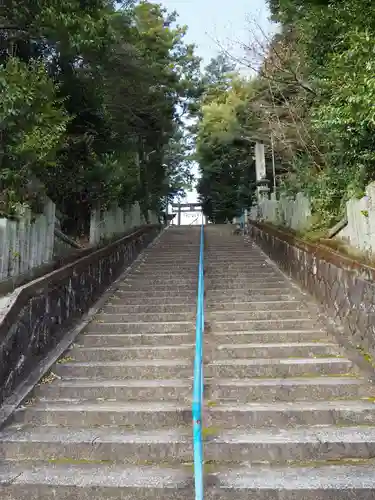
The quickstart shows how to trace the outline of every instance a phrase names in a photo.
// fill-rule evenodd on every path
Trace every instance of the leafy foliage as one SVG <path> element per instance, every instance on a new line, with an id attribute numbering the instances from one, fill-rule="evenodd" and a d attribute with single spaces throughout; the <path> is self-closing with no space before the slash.
<path id="1" fill-rule="evenodd" d="M 64 228 L 71 233 L 87 232 L 90 208 L 98 203 L 103 207 L 114 201 L 124 207 L 138 200 L 146 214 L 150 208 L 161 209 L 161 199 L 183 189 L 190 180 L 184 133 L 176 133 L 182 129 L 181 113 L 186 113 L 196 98 L 200 80 L 199 61 L 194 54 L 194 47 L 184 43 L 186 28 L 176 25 L 176 15 L 167 13 L 160 5 L 145 1 L 136 4 L 130 1 L 118 9 L 110 0 L 70 0 L 66 2 L 34 1 L 7 2 L 0 16 L 0 34 L 2 50 L 0 54 L 0 82 L 2 101 L 1 169 L 2 197 L 7 200 L 3 208 L 9 214 L 20 203 L 28 203 L 24 188 L 28 175 L 33 174 L 42 181 L 49 196 L 54 200 L 65 217 Z M 179 149 L 179 162 L 171 163 L 170 152 Z"/>
<path id="2" fill-rule="evenodd" d="M 204 78 L 205 90 L 200 102 L 197 147 L 197 157 L 203 174 L 199 189 L 206 212 L 212 219 L 223 220 L 237 214 L 250 202 L 254 186 L 252 156 L 253 142 L 261 139 L 268 147 L 272 139 L 274 145 L 279 188 L 290 195 L 302 190 L 311 199 L 316 229 L 324 230 L 342 217 L 348 198 L 363 195 L 365 185 L 375 179 L 375 54 L 373 44 L 375 37 L 375 11 L 372 0 L 268 0 L 271 16 L 280 26 L 278 33 L 265 43 L 257 39 L 248 48 L 247 60 L 252 69 L 256 68 L 258 72 L 255 78 L 240 78 L 234 73 L 229 61 L 223 56 L 211 63 Z M 247 195 L 238 196 L 241 191 Z"/>
<path id="3" fill-rule="evenodd" d="M 1 136 L 0 167 L 1 205 L 0 210 L 2 214 L 16 215 L 16 210 L 29 203 L 35 209 L 35 200 L 30 186 L 30 178 L 36 177 L 42 172 L 49 169 L 53 169 L 56 164 L 56 152 L 62 143 L 68 120 L 67 113 L 63 107 L 63 103 L 57 99 L 56 89 L 41 63 L 33 62 L 28 65 L 15 58 L 9 58 L 5 65 L 0 68 L 0 92 L 2 96 L 0 103 L 0 132 Z"/>
<path id="4" fill-rule="evenodd" d="M 221 55 L 217 60 L 213 60 L 206 70 L 206 74 L 203 79 L 206 85 L 205 91 L 200 100 L 200 109 L 197 133 L 197 160 L 200 166 L 201 176 L 198 189 L 205 213 L 213 222 L 222 223 L 242 214 L 243 210 L 251 206 L 255 188 L 255 164 L 253 156 L 253 138 L 262 136 L 257 100 L 260 90 L 258 81 L 244 78 L 234 71 L 234 67 Z"/>
<path id="5" fill-rule="evenodd" d="M 375 58 L 373 47 L 375 32 L 375 12 L 371 1 L 347 0 L 271 0 L 269 4 L 273 17 L 282 24 L 281 42 L 290 48 L 289 53 L 284 53 L 273 68 L 274 72 L 270 79 L 270 86 L 274 95 L 281 94 L 282 100 L 276 103 L 269 96 L 267 100 L 272 103 L 270 130 L 277 138 L 277 146 L 283 157 L 288 156 L 288 173 L 284 179 L 284 187 L 302 190 L 311 197 L 317 227 L 324 228 L 334 223 L 343 214 L 348 197 L 362 196 L 365 185 L 375 178 L 374 133 L 374 70 Z M 290 87 L 293 81 L 291 67 L 297 63 L 300 79 L 291 94 Z M 274 56 L 274 49 L 270 46 L 268 61 Z M 281 84 L 280 75 L 288 76 Z M 290 155 L 285 154 L 288 146 Z"/>

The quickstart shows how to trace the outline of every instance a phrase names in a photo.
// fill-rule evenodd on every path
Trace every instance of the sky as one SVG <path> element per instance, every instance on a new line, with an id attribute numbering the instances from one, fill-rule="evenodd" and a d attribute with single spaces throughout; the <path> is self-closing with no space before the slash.
<path id="1" fill-rule="evenodd" d="M 230 1 L 210 0 L 161 0 L 162 4 L 170 11 L 176 10 L 179 15 L 178 21 L 180 25 L 188 25 L 188 33 L 185 40 L 190 43 L 194 43 L 197 47 L 197 53 L 207 63 L 220 52 L 220 45 L 237 56 L 241 57 L 242 51 L 237 42 L 244 43 L 250 42 L 255 25 L 260 25 L 263 31 L 269 31 L 271 26 L 268 20 L 268 11 L 264 0 L 234 0 Z"/>
<path id="2" fill-rule="evenodd" d="M 238 60 L 243 60 L 244 54 L 243 44 L 249 44 L 253 38 L 261 36 L 262 32 L 268 34 L 275 30 L 268 20 L 268 12 L 265 0 L 185 0 L 161 0 L 162 4 L 170 11 L 175 11 L 179 14 L 178 23 L 189 27 L 185 42 L 196 44 L 196 54 L 203 59 L 203 67 L 209 63 L 212 57 L 216 57 L 223 49 L 232 55 Z M 195 190 L 187 195 L 186 202 L 197 202 L 197 194 Z M 188 223 L 189 217 L 185 216 L 183 223 Z M 194 169 L 195 175 L 198 170 Z"/>

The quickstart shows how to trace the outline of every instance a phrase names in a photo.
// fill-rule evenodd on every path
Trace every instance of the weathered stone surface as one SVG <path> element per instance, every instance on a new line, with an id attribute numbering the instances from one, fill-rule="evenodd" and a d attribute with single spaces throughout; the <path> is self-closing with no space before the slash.
<path id="1" fill-rule="evenodd" d="M 1 500 L 49 500 L 53 498 L 64 500 L 152 500 L 187 500 L 193 498 L 193 483 L 190 471 L 184 468 L 131 467 L 124 468 L 124 465 L 102 464 L 45 464 L 37 466 L 24 466 L 20 471 L 15 467 L 16 474 L 9 476 L 11 480 L 3 485 L 1 493 Z"/>
<path id="2" fill-rule="evenodd" d="M 84 379 L 73 379 L 57 381 L 52 385 L 41 385 L 39 389 L 36 393 L 40 400 L 47 401 L 64 400 L 115 400 L 121 402 L 142 400 L 143 401 L 175 401 L 180 400 L 186 402 L 191 401 L 192 385 L 192 381 L 180 379 L 157 379 L 135 380 L 122 380 L 104 379 L 100 380 Z"/>
<path id="3" fill-rule="evenodd" d="M 3 460 L 29 460 L 37 461 L 48 460 L 93 461 L 111 462 L 135 464 L 142 462 L 155 463 L 161 462 L 174 463 L 190 461 L 192 453 L 192 443 L 189 428 L 176 429 L 146 430 L 129 431 L 114 427 L 106 428 L 69 428 L 48 426 L 35 429 L 14 431 L 10 428 L 2 440 Z"/>
<path id="4" fill-rule="evenodd" d="M 327 248 L 306 243 L 279 230 L 263 224 L 253 224 L 250 229 L 250 238 L 279 265 L 281 269 L 294 279 L 316 299 L 324 307 L 328 314 L 340 320 L 344 328 L 344 336 L 351 345 L 359 345 L 365 351 L 375 357 L 375 269 L 358 263 L 349 258 L 341 256 Z"/>
<path id="5" fill-rule="evenodd" d="M 368 500 L 374 500 L 375 478 L 373 464 L 363 465 L 343 465 L 334 466 L 294 467 L 275 467 L 269 468 L 262 466 L 249 468 L 245 466 L 230 468 L 219 472 L 215 478 L 215 487 L 211 490 L 208 500 L 220 500 L 224 498 L 230 500 L 246 500 L 250 499 L 261 500 Z"/>
<path id="6" fill-rule="evenodd" d="M 207 389 L 207 397 L 211 400 L 217 401 L 245 403 L 255 401 L 259 402 L 294 401 L 307 401 L 341 399 L 360 399 L 374 393 L 373 387 L 363 383 L 363 380 L 357 378 L 347 377 L 318 376 L 310 378 L 303 377 L 275 378 L 266 378 L 220 379 L 209 383 Z"/>

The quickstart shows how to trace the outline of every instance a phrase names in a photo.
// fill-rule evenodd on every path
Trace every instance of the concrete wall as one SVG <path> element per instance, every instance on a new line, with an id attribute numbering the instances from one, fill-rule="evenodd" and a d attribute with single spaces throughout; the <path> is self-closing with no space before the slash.
<path id="1" fill-rule="evenodd" d="M 0 406 L 27 378 L 38 365 L 59 343 L 70 329 L 89 309 L 105 290 L 154 238 L 160 232 L 160 226 L 149 225 L 119 240 L 20 288 L 7 298 L 2 298 L 0 321 Z"/>
<path id="2" fill-rule="evenodd" d="M 267 222 L 277 225 L 282 225 L 297 231 L 307 229 L 309 226 L 311 214 L 311 209 L 309 199 L 302 193 L 298 193 L 295 198 L 286 197 L 282 195 L 278 200 L 274 194 L 272 194 L 270 200 L 266 197 L 262 199 L 259 203 L 250 210 L 250 219 Z"/>
<path id="3" fill-rule="evenodd" d="M 138 201 L 126 210 L 114 205 L 107 210 L 100 210 L 100 208 L 91 211 L 90 230 L 90 244 L 93 245 L 97 244 L 104 240 L 109 240 L 115 236 L 121 235 L 134 228 L 146 224 L 146 221 L 141 211 L 141 208 Z M 150 224 L 157 224 L 159 223 L 157 215 L 150 211 L 148 214 Z"/>
<path id="4" fill-rule="evenodd" d="M 358 348 L 368 353 L 375 358 L 375 269 L 361 264 L 351 259 L 339 255 L 323 247 L 306 243 L 283 232 L 263 224 L 252 224 L 250 228 L 250 236 L 260 248 L 305 290 L 309 292 L 324 308 L 329 315 L 339 321 L 343 329 L 343 338 L 349 347 Z"/>
<path id="5" fill-rule="evenodd" d="M 366 194 L 362 198 L 349 200 L 346 207 L 347 217 L 347 224 L 343 230 L 338 233 L 337 237 L 344 239 L 352 246 L 357 248 L 369 254 L 373 254 L 375 251 L 375 183 L 371 183 L 366 189 Z"/>
<path id="6" fill-rule="evenodd" d="M 43 214 L 37 215 L 33 221 L 30 213 L 27 213 L 18 220 L 12 220 L 5 218 L 0 218 L 0 281 L 26 273 L 32 269 L 52 261 L 54 252 L 55 205 L 51 200 L 47 200 L 45 204 Z"/>

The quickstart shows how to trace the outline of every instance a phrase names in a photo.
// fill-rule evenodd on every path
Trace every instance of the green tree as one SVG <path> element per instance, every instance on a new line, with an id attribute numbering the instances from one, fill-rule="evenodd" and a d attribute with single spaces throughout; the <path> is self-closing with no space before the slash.
<path id="1" fill-rule="evenodd" d="M 215 74 L 215 80 L 209 76 L 207 82 L 217 81 L 217 86 L 211 83 L 207 84 L 207 92 L 202 96 L 199 117 L 197 139 L 197 159 L 201 172 L 201 178 L 198 185 L 198 190 L 205 214 L 214 222 L 221 223 L 241 214 L 243 210 L 251 205 L 255 184 L 255 169 L 252 151 L 251 132 L 253 122 L 256 118 L 250 108 L 255 89 L 252 81 L 241 78 L 237 75 L 224 73 L 221 77 Z M 218 65 L 214 64 L 208 67 L 214 67 L 216 71 Z"/>
<path id="2" fill-rule="evenodd" d="M 0 211 L 2 215 L 15 215 L 28 206 L 37 211 L 38 201 L 30 187 L 30 179 L 41 176 L 44 172 L 55 168 L 57 152 L 63 141 L 68 121 L 68 117 L 61 101 L 57 97 L 57 90 L 42 64 L 34 61 L 28 65 L 16 58 L 9 58 L 0 68 L 0 131 L 0 170 L 1 204 Z"/>
<path id="3" fill-rule="evenodd" d="M 38 164 L 38 175 L 45 185 L 48 194 L 57 204 L 64 216 L 63 227 L 71 233 L 87 232 L 91 206 L 98 203 L 102 206 L 115 202 L 125 207 L 138 199 L 145 213 L 160 206 L 160 201 L 165 195 L 179 189 L 171 178 L 177 179 L 180 165 L 186 180 L 186 161 L 174 166 L 172 175 L 164 158 L 176 141 L 176 129 L 181 127 L 181 114 L 185 114 L 196 97 L 199 81 L 199 61 L 194 54 L 194 47 L 184 43 L 186 28 L 177 26 L 175 14 L 169 14 L 159 5 L 144 1 L 137 4 L 129 2 L 116 9 L 114 2 L 99 0 L 56 2 L 43 0 L 39 2 L 7 2 L 0 15 L 2 45 L 1 62 L 5 78 L 9 76 L 8 59 L 12 57 L 32 67 L 37 62 L 49 76 L 51 88 L 46 93 L 51 109 L 61 113 L 63 133 L 53 143 L 50 154 L 53 159 L 49 166 Z M 24 95 L 22 76 L 19 90 L 21 103 Z M 3 138 L 8 137 L 8 125 L 4 123 Z M 46 116 L 46 126 L 53 125 L 44 109 Z M 26 110 L 20 105 L 20 115 Z M 180 138 L 183 147 L 183 133 Z"/>

